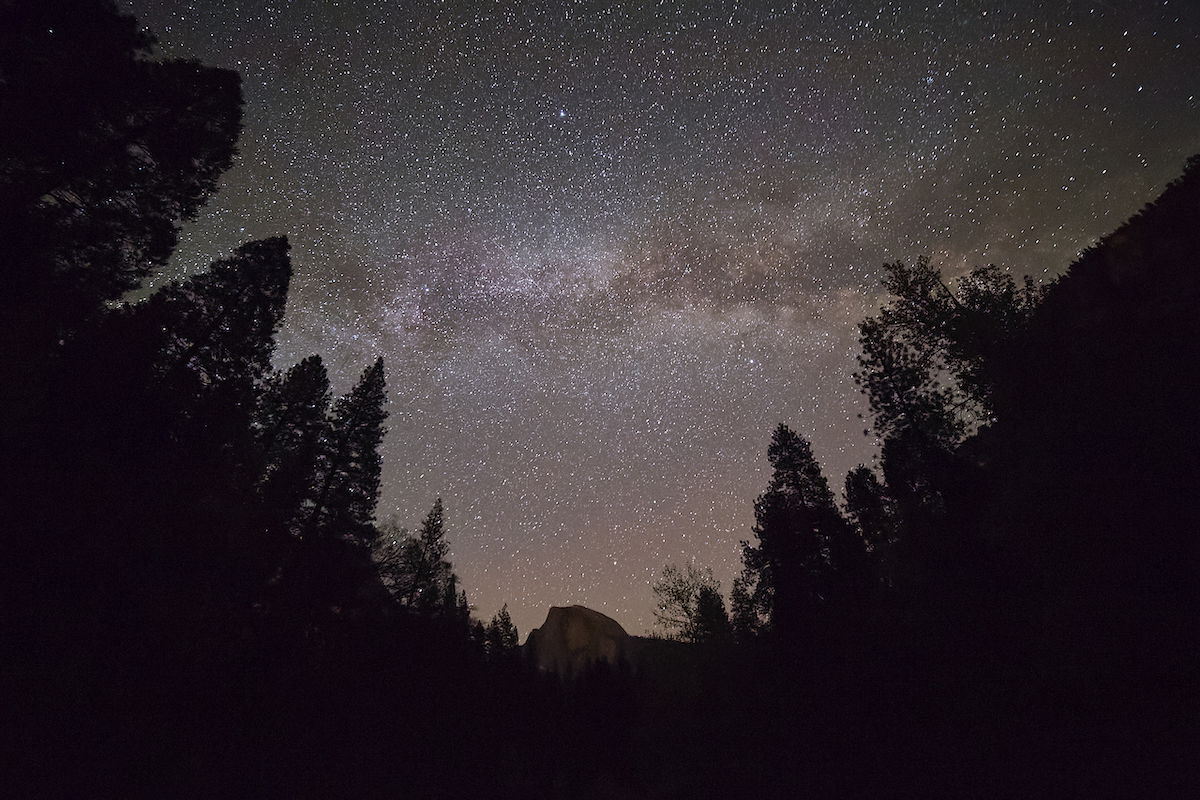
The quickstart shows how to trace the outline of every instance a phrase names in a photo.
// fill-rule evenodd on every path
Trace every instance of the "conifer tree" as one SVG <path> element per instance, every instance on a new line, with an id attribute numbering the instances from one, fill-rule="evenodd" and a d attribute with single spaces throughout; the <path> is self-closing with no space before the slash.
<path id="1" fill-rule="evenodd" d="M 489 655 L 495 658 L 504 658 L 515 652 L 519 645 L 519 635 L 516 627 L 513 623 L 505 603 L 500 610 L 493 617 L 486 629 L 487 647 Z"/>
<path id="2" fill-rule="evenodd" d="M 164 288 L 148 301 L 148 312 L 152 317 L 160 307 L 166 313 L 169 333 L 159 366 L 164 376 L 187 369 L 208 386 L 217 386 L 232 380 L 257 381 L 269 370 L 275 334 L 282 319 L 291 273 L 287 237 L 275 237 L 245 244 L 237 249 L 232 257 L 215 262 L 209 271 Z"/>
<path id="3" fill-rule="evenodd" d="M 417 536 L 408 545 L 408 561 L 410 565 L 411 581 L 403 597 L 404 604 L 410 607 L 431 611 L 444 600 L 445 588 L 452 574 L 452 568 L 448 560 L 449 546 L 445 539 L 443 502 L 439 497 L 423 521 Z"/>
<path id="4" fill-rule="evenodd" d="M 364 373 L 354 388 L 335 403 L 329 428 L 320 447 L 317 487 L 307 519 L 306 532 L 310 534 L 354 539 L 365 544 L 374 540 L 373 516 L 380 488 L 380 459 L 378 448 L 384 434 L 386 392 L 383 361 L 380 357 Z"/>
<path id="5" fill-rule="evenodd" d="M 208 459 L 204 469 L 228 471 L 247 483 L 253 481 L 251 422 L 260 380 L 269 372 L 275 334 L 282 319 L 291 272 L 287 239 L 279 237 L 243 244 L 230 257 L 215 262 L 208 271 L 168 285 L 144 301 L 115 316 L 102 336 L 82 349 L 81 355 L 96 354 L 95 363 L 83 368 L 96 384 L 95 389 L 124 420 L 125 426 L 168 434 L 186 463 Z M 123 399 L 111 396 L 112 390 L 139 392 Z M 170 452 L 147 442 L 161 456 Z"/>
<path id="6" fill-rule="evenodd" d="M 796 636 L 806 616 L 824 603 L 833 583 L 831 550 L 842 550 L 848 527 L 835 506 L 833 495 L 813 455 L 808 442 L 781 423 L 775 431 L 767 455 L 774 471 L 768 489 L 755 503 L 757 546 L 743 542 L 743 561 L 754 581 L 754 605 L 764 611 L 775 631 L 787 638 Z"/>
<path id="7" fill-rule="evenodd" d="M 255 431 L 261 462 L 258 479 L 258 486 L 269 516 L 277 523 L 285 524 L 297 518 L 303 499 L 313 495 L 319 445 L 327 430 L 326 412 L 330 401 L 330 386 L 321 357 L 313 354 L 283 373 L 277 373 L 269 378 L 260 395 L 255 421 Z"/>
<path id="8" fill-rule="evenodd" d="M 89 535 L 72 542 L 69 553 L 53 544 L 33 556 L 43 564 L 53 559 L 62 574 L 105 576 L 93 598 L 69 611 L 80 616 L 119 609 L 159 619 L 158 635 L 168 636 L 171 615 L 184 614 L 215 627 L 238 624 L 264 579 L 280 565 L 277 548 L 263 542 L 253 509 L 257 503 L 252 466 L 256 461 L 251 421 L 256 389 L 269 364 L 290 276 L 286 239 L 248 243 L 204 273 L 168 285 L 143 302 L 113 311 L 93 337 L 72 340 L 63 356 L 62 390 L 51 393 L 55 402 L 44 409 L 45 463 L 60 479 L 29 502 L 40 523 L 52 530 L 88 529 Z"/>
<path id="9" fill-rule="evenodd" d="M 405 528 L 402 528 L 393 516 L 378 526 L 374 539 L 372 556 L 381 581 L 393 599 L 402 601 L 406 597 L 412 582 L 412 556 L 414 539 Z"/>
<path id="10" fill-rule="evenodd" d="M 697 643 L 724 644 L 732 640 L 733 636 L 730 620 L 721 594 L 712 586 L 701 586 L 697 593 L 696 601 L 689 632 L 690 641 Z"/>
<path id="11" fill-rule="evenodd" d="M 386 417 L 383 362 L 381 358 L 368 367 L 352 390 L 338 399 L 322 427 L 322 435 L 317 445 L 312 490 L 304 500 L 303 521 L 296 525 L 298 536 L 281 580 L 283 603 L 306 629 L 305 637 L 315 641 L 342 628 L 346 620 L 378 612 L 393 590 L 380 558 L 387 553 L 378 547 L 374 515 L 380 485 L 380 459 L 378 448 L 384 433 L 383 422 Z M 318 379 L 319 372 L 311 364 L 305 372 Z M 320 380 L 309 381 L 320 388 Z"/>

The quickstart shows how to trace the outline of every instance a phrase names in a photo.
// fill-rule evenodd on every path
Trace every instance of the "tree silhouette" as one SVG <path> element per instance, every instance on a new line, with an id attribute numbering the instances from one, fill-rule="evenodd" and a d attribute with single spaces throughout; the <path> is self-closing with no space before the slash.
<path id="1" fill-rule="evenodd" d="M 409 542 L 406 551 L 410 577 L 409 583 L 401 597 L 406 606 L 432 612 L 439 604 L 443 604 L 452 569 L 448 560 L 449 546 L 445 539 L 443 500 L 438 498 L 424 519 L 417 536 Z"/>
<path id="2" fill-rule="evenodd" d="M 859 324 L 861 351 L 856 378 L 868 398 L 876 432 L 887 439 L 909 427 L 918 428 L 926 438 L 950 447 L 993 419 L 992 391 L 997 377 L 997 359 L 1004 347 L 1019 336 L 1044 294 L 1028 277 L 1020 287 L 995 265 L 977 268 L 958 282 L 958 293 L 950 288 L 926 257 L 911 266 L 898 262 L 885 265 L 884 287 L 896 298 L 877 315 Z"/>
<path id="3" fill-rule="evenodd" d="M 451 571 L 445 582 L 442 593 L 440 606 L 437 610 L 437 615 L 447 622 L 456 635 L 465 638 L 469 636 L 470 624 L 470 614 L 471 608 L 465 590 L 459 588 L 459 580 L 457 575 Z"/>
<path id="4" fill-rule="evenodd" d="M 67 796 L 281 795 L 390 796 L 400 785 L 416 796 L 779 796 L 779 778 L 801 777 L 817 796 L 920 794 L 1183 796 L 1196 795 L 1194 658 L 1199 468 L 1190 426 L 1200 415 L 1200 223 L 1200 157 L 1152 204 L 1083 254 L 1046 293 L 988 266 L 949 283 L 926 261 L 885 267 L 892 303 L 862 326 L 861 380 L 882 444 L 879 473 L 862 465 L 846 475 L 844 517 L 806 439 L 780 424 L 768 449 L 772 479 L 756 503 L 755 544 L 743 543 L 744 572 L 731 587 L 731 621 L 711 571 L 669 567 L 656 587 L 663 624 L 690 642 L 754 641 L 751 647 L 708 649 L 645 642 L 645 670 L 597 666 L 568 686 L 505 667 L 520 639 L 505 604 L 486 626 L 475 619 L 450 561 L 440 498 L 413 536 L 391 521 L 375 526 L 386 395 L 381 359 L 331 409 L 329 381 L 319 356 L 274 373 L 270 364 L 291 273 L 286 239 L 250 242 L 203 273 L 170 284 L 137 303 L 115 304 L 169 256 L 180 223 L 201 205 L 230 159 L 239 109 L 236 76 L 187 62 L 155 62 L 151 38 L 102 0 L 0 1 L 0 214 L 6 283 L 1 368 L 4 452 L 14 454 L 3 487 L 5 689 L 27 701 L 7 707 L 35 784 Z"/>
<path id="5" fill-rule="evenodd" d="M 303 501 L 314 495 L 319 446 L 328 434 L 326 414 L 330 400 L 330 388 L 326 371 L 320 356 L 314 355 L 303 360 L 284 373 L 276 373 L 267 380 L 260 395 L 254 425 L 261 462 L 258 484 L 267 518 L 273 524 L 287 527 L 297 535 Z"/>
<path id="6" fill-rule="evenodd" d="M 757 546 L 743 542 L 743 562 L 753 581 L 753 605 L 769 620 L 773 630 L 785 638 L 797 636 L 807 618 L 824 603 L 832 586 L 835 567 L 832 552 L 847 549 L 841 544 L 847 539 L 848 527 L 835 506 L 833 495 L 812 453 L 810 444 L 781 423 L 774 432 L 767 454 L 774 472 L 767 490 L 755 503 Z"/>
<path id="7" fill-rule="evenodd" d="M 8 288 L 0 302 L 5 359 L 16 357 L 26 370 L 108 302 L 119 298 L 167 260 L 177 240 L 180 222 L 194 216 L 232 162 L 241 119 L 240 83 L 238 74 L 189 61 L 152 59 L 154 39 L 106 0 L 49 0 L 37 3 L 5 3 L 0 9 L 0 70 L 5 84 L 0 115 L 6 122 L 0 135 L 0 217 L 5 227 L 4 271 Z"/>
<path id="8" fill-rule="evenodd" d="M 654 616 L 656 623 L 666 632 L 666 638 L 695 642 L 715 623 L 710 617 L 701 621 L 698 614 L 700 594 L 705 591 L 720 598 L 720 587 L 710 568 L 699 568 L 689 563 L 682 569 L 672 564 L 664 567 L 659 578 L 652 585 L 655 602 Z M 712 614 L 711 598 L 706 612 Z"/>
<path id="9" fill-rule="evenodd" d="M 379 528 L 373 556 L 382 581 L 397 604 L 429 620 L 440 620 L 465 641 L 472 637 L 471 607 L 449 560 L 449 545 L 445 538 L 445 518 L 442 500 L 438 498 L 424 519 L 417 535 L 411 535 L 391 519 Z"/>
<path id="10" fill-rule="evenodd" d="M 762 630 L 764 622 L 753 600 L 753 574 L 747 570 L 733 581 L 730 596 L 730 617 L 732 633 L 738 642 L 748 642 Z"/>
<path id="11" fill-rule="evenodd" d="M 277 237 L 241 245 L 231 257 L 215 262 L 208 272 L 166 286 L 145 301 L 130 308 L 128 325 L 138 338 L 156 343 L 154 369 L 158 379 L 172 390 L 189 394 L 208 391 L 239 383 L 243 392 L 251 389 L 269 371 L 275 333 L 281 321 L 291 275 L 287 238 Z"/>
<path id="12" fill-rule="evenodd" d="M 103 797 L 178 794 L 223 795 L 236 784 L 299 797 L 335 779 L 349 796 L 378 796 L 377 787 L 403 785 L 421 795 L 482 793 L 458 764 L 485 763 L 493 786 L 519 772 L 475 742 L 480 731 L 491 741 L 512 739 L 511 717 L 489 709 L 485 696 L 528 697 L 544 731 L 559 725 L 517 670 L 487 670 L 468 645 L 470 608 L 442 548 L 434 560 L 429 618 L 402 612 L 370 557 L 385 403 L 382 361 L 329 410 L 329 383 L 319 357 L 308 358 L 280 375 L 270 363 L 291 275 L 286 239 L 249 242 L 202 274 L 176 281 L 136 303 L 116 304 L 170 257 L 181 222 L 196 212 L 231 159 L 241 110 L 237 75 L 188 62 L 152 60 L 152 38 L 104 0 L 0 1 L 0 218 L 6 293 L 0 301 L 0 399 L 5 453 L 20 453 L 20 467 L 4 484 L 4 640 L 14 653 L 6 666 L 6 686 L 30 700 L 11 725 L 26 741 L 27 775 L 54 794 Z M 406 757 L 379 758 L 382 747 Z"/>
<path id="13" fill-rule="evenodd" d="M 1009 379 L 996 391 L 998 420 L 989 443 L 988 503 L 979 520 L 985 536 L 1000 542 L 1019 615 L 1045 650 L 1039 668 L 1052 689 L 1099 719 L 1110 713 L 1157 747 L 1172 747 L 1158 733 L 1158 721 L 1197 713 L 1193 703 L 1185 712 L 1170 685 L 1186 668 L 1183 642 L 1190 641 L 1200 598 L 1196 576 L 1199 513 L 1191 489 L 1200 477 L 1192 428 L 1200 414 L 1200 376 L 1197 260 L 1200 250 L 1200 156 L 1191 157 L 1182 173 L 1156 200 L 1082 254 L 1048 293 L 1010 356 Z"/>
<path id="14" fill-rule="evenodd" d="M 380 460 L 378 448 L 384 434 L 383 423 L 387 415 L 383 359 L 379 358 L 366 369 L 353 389 L 334 403 L 331 422 L 319 450 L 316 489 L 306 524 L 306 535 L 316 535 L 353 538 L 366 545 L 374 539 L 373 517 L 380 486 Z"/>
<path id="15" fill-rule="evenodd" d="M 393 598 L 400 602 L 407 597 L 412 581 L 412 538 L 406 529 L 400 526 L 395 517 L 390 517 L 378 527 L 373 546 L 373 558 L 381 580 Z"/>
<path id="16" fill-rule="evenodd" d="M 863 464 L 847 473 L 844 493 L 846 514 L 861 538 L 880 577 L 890 581 L 892 553 L 896 535 L 896 523 L 893 503 L 875 472 Z"/>
<path id="17" fill-rule="evenodd" d="M 724 600 L 719 591 L 714 586 L 704 585 L 697 592 L 688 638 L 695 643 L 726 644 L 732 640 L 733 633 L 729 617 L 726 610 Z"/>
<path id="18" fill-rule="evenodd" d="M 66 350 L 53 400 L 42 409 L 47 466 L 60 475 L 62 496 L 46 503 L 60 513 L 120 521 L 123 537 L 155 537 L 166 527 L 191 530 L 203 540 L 212 540 L 234 523 L 227 515 L 242 515 L 251 496 L 255 458 L 250 423 L 260 379 L 268 372 L 275 332 L 282 317 L 291 268 L 284 238 L 245 244 L 230 257 L 214 263 L 209 271 L 166 286 L 145 301 L 110 313 L 90 338 L 75 342 Z M 143 496 L 132 496 L 126 488 L 133 475 Z M 91 400 L 85 407 L 70 400 L 77 393 Z M 185 542 L 188 537 L 176 534 L 170 541 Z"/>
<path id="19" fill-rule="evenodd" d="M 498 659 L 509 658 L 516 652 L 519 645 L 519 633 L 510 616 L 505 603 L 489 623 L 486 630 L 487 649 L 491 656 Z"/>
<path id="20" fill-rule="evenodd" d="M 74 382 L 96 400 L 98 408 L 111 415 L 108 421 L 123 429 L 130 445 L 141 444 L 148 469 L 160 486 L 173 475 L 184 492 L 187 484 L 236 481 L 241 485 L 251 483 L 256 461 L 250 425 L 259 385 L 269 370 L 275 334 L 282 319 L 291 272 L 287 239 L 276 238 L 243 244 L 231 257 L 215 262 L 207 272 L 167 285 L 146 300 L 106 317 L 97 336 L 68 349 L 67 358 Z M 162 510 L 172 516 L 169 500 Z M 187 473 L 198 469 L 208 477 Z"/>

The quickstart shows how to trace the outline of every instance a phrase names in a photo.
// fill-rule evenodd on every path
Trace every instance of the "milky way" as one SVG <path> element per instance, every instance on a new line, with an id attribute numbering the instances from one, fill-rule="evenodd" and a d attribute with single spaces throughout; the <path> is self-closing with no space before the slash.
<path id="1" fill-rule="evenodd" d="M 1183 2 L 671 3 L 429 3 L 358 0 L 131 0 L 123 5 L 158 34 L 165 52 L 239 70 L 248 112 L 239 161 L 201 217 L 187 228 L 172 274 L 195 271 L 244 240 L 286 232 L 293 243 L 295 278 L 277 358 L 281 367 L 315 351 L 324 354 L 341 391 L 377 353 L 387 360 L 391 398 L 381 513 L 413 528 L 438 495 L 445 499 L 455 565 L 481 618 L 507 603 L 523 633 L 540 621 L 549 605 L 579 602 L 610 614 L 636 634 L 651 626 L 651 578 L 666 562 L 710 564 L 728 587 L 766 477 L 764 450 L 772 427 L 782 420 L 811 438 L 835 488 L 850 467 L 874 458 L 854 383 L 855 323 L 877 306 L 880 265 L 929 253 L 951 275 L 987 262 L 1046 279 L 1063 271 L 1075 253 L 1150 200 L 1200 146 L 1200 4 Z"/>

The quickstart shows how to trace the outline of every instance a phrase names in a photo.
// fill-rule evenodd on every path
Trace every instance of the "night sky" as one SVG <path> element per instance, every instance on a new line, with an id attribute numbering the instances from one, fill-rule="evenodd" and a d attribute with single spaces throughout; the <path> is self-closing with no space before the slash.
<path id="1" fill-rule="evenodd" d="M 247 114 L 240 159 L 198 221 L 187 227 L 172 274 L 192 273 L 245 240 L 284 233 L 292 239 L 295 277 L 277 359 L 280 367 L 319 351 L 341 392 L 378 353 L 386 356 L 391 402 L 380 513 L 414 529 L 438 495 L 445 499 L 454 564 L 482 619 L 507 602 L 523 636 L 551 604 L 581 603 L 609 614 L 635 634 L 651 626 L 651 579 L 666 562 L 712 565 L 727 590 L 753 522 L 752 502 L 766 483 L 765 444 L 778 421 L 808 436 L 837 491 L 847 470 L 874 457 L 854 382 L 855 324 L 878 305 L 880 265 L 927 254 L 952 275 L 986 262 L 1046 278 L 1062 272 L 1077 252 L 1152 199 L 1200 145 L 1200 2 L 1176 2 L 674 3 L 451 3 L 369 0 L 128 0 L 122 5 L 158 34 L 166 55 L 192 57 L 242 73 Z"/>

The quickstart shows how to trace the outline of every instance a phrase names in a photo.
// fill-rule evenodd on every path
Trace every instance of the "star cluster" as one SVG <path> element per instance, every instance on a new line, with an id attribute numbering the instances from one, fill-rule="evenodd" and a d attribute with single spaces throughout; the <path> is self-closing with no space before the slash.
<path id="1" fill-rule="evenodd" d="M 391 403 L 381 512 L 413 527 L 439 494 L 445 499 L 455 566 L 484 619 L 507 601 L 522 632 L 539 623 L 549 605 L 579 602 L 610 614 L 638 634 L 651 625 L 651 579 L 667 561 L 712 565 L 727 587 L 752 524 L 752 501 L 766 482 L 764 445 L 780 420 L 809 436 L 835 488 L 849 468 L 874 456 L 853 374 L 856 322 L 878 306 L 879 265 L 928 253 L 951 275 L 988 262 L 1047 279 L 1156 193 L 1200 147 L 1200 8 L 1188 2 L 831 2 L 398 2 L 379 0 L 125 0 L 123 5 L 160 36 L 164 53 L 237 69 L 243 75 L 247 117 L 237 165 L 184 239 L 173 270 L 191 273 L 247 238 L 289 234 L 296 272 L 278 358 L 281 366 L 320 351 L 340 390 L 378 353 L 387 359 Z"/>

